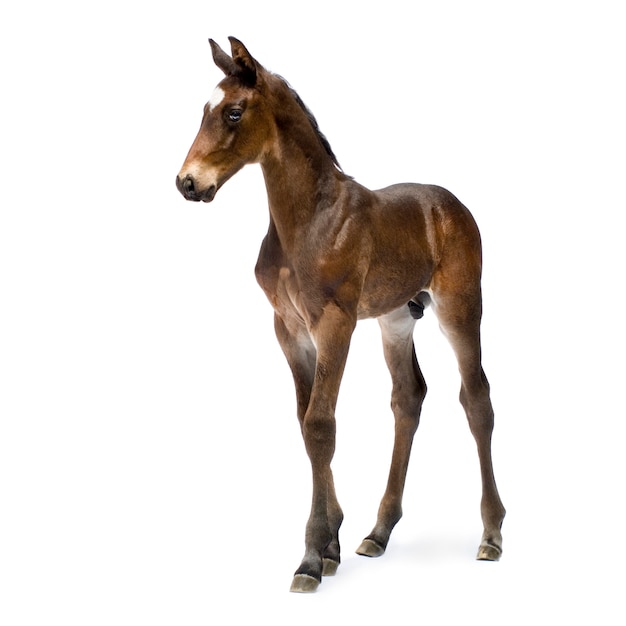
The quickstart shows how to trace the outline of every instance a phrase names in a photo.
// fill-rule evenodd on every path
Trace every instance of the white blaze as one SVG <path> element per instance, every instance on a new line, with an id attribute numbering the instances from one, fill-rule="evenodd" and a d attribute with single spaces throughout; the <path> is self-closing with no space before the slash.
<path id="1" fill-rule="evenodd" d="M 219 87 L 216 87 L 213 93 L 208 102 L 210 112 L 217 106 L 221 103 L 225 96 L 225 92 Z"/>

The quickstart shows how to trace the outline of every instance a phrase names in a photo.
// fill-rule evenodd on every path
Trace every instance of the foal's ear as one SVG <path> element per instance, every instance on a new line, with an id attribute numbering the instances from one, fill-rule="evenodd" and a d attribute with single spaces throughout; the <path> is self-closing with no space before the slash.
<path id="1" fill-rule="evenodd" d="M 232 58 L 228 56 L 214 40 L 208 39 L 212 50 L 213 59 L 218 68 L 219 68 L 228 76 L 235 75 L 238 71 L 238 67 Z"/>
<path id="2" fill-rule="evenodd" d="M 235 76 L 247 85 L 252 86 L 256 85 L 257 71 L 257 63 L 250 54 L 242 43 L 234 37 L 228 37 L 231 43 L 232 55 L 232 59 L 214 40 L 209 39 L 215 64 L 223 71 L 226 76 Z"/>
<path id="3" fill-rule="evenodd" d="M 252 87 L 256 84 L 257 74 L 257 68 L 258 64 L 248 51 L 241 41 L 231 36 L 229 40 L 231 44 L 232 55 L 232 59 L 239 69 L 238 75 L 240 79 Z"/>

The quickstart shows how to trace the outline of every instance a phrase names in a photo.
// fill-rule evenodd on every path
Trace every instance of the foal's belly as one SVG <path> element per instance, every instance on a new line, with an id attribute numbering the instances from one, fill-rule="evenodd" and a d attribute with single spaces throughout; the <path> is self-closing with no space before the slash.
<path id="1" fill-rule="evenodd" d="M 357 309 L 358 319 L 375 318 L 390 312 L 406 304 L 420 292 L 428 288 L 429 282 L 429 277 L 422 276 L 416 277 L 411 280 L 366 281 Z"/>

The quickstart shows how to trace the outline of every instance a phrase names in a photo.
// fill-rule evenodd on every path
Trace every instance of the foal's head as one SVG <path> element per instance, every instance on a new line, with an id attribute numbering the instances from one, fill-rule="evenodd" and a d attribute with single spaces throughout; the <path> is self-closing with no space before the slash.
<path id="1" fill-rule="evenodd" d="M 214 41 L 210 40 L 214 62 L 225 73 L 225 78 L 219 83 L 205 107 L 201 126 L 176 180 L 176 186 L 187 200 L 211 202 L 220 187 L 246 164 L 260 162 L 264 156 L 279 150 L 276 141 L 279 127 L 298 134 L 298 140 L 307 145 L 306 153 L 309 157 L 318 150 L 332 162 L 337 169 L 341 169 L 328 142 L 320 131 L 315 119 L 294 90 L 281 78 L 264 69 L 250 54 L 243 44 L 231 36 L 232 59 Z"/>
<path id="2" fill-rule="evenodd" d="M 268 103 L 263 94 L 266 80 L 270 75 L 252 57 L 242 43 L 231 37 L 232 58 L 225 53 L 214 41 L 210 40 L 214 62 L 225 73 L 225 78 L 219 83 L 205 107 L 201 126 L 176 180 L 177 187 L 187 200 L 210 202 L 223 184 L 246 164 L 257 162 L 267 147 L 269 140 L 273 135 L 273 121 L 267 110 Z"/>

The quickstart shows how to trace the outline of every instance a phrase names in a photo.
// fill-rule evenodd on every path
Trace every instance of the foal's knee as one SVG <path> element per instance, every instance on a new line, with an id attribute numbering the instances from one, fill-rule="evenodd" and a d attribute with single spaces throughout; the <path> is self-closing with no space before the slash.
<path id="1" fill-rule="evenodd" d="M 323 462 L 329 463 L 334 453 L 335 446 L 336 424 L 334 416 L 317 416 L 307 413 L 302 423 L 302 433 L 306 449 L 311 459 L 315 458 Z"/>
<path id="2" fill-rule="evenodd" d="M 402 422 L 410 426 L 414 433 L 419 424 L 422 405 L 427 392 L 427 386 L 422 376 L 415 383 L 415 387 L 408 389 L 406 387 L 394 386 L 392 392 L 391 407 L 397 421 Z"/>
<path id="3" fill-rule="evenodd" d="M 492 433 L 494 425 L 494 413 L 490 397 L 489 385 L 484 375 L 481 380 L 476 384 L 468 386 L 464 383 L 461 388 L 459 399 L 466 413 L 470 428 L 474 434 Z"/>

